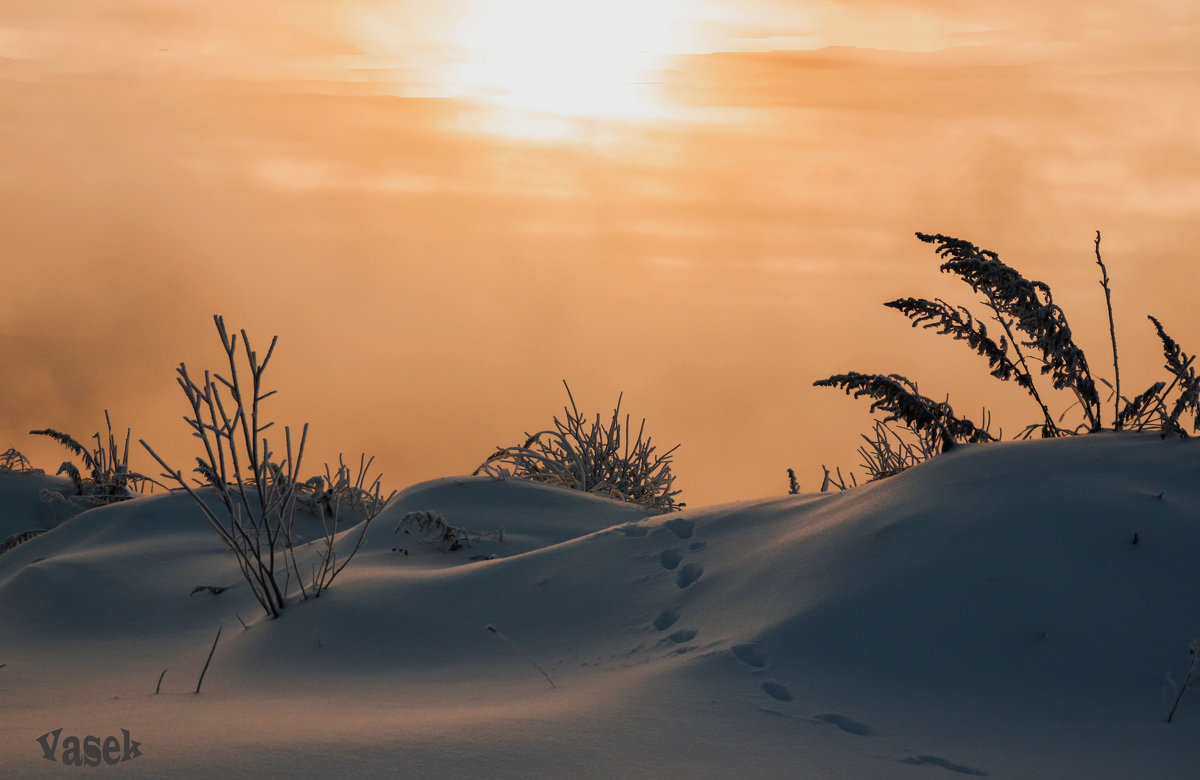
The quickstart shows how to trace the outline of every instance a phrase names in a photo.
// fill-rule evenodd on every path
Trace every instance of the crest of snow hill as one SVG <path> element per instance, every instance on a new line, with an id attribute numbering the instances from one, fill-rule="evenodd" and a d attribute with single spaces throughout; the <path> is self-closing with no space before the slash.
<path id="1" fill-rule="evenodd" d="M 815 383 L 872 399 L 871 410 L 886 413 L 861 451 L 871 483 L 849 490 L 680 511 L 668 451 L 659 455 L 642 428 L 631 442 L 629 418 L 587 421 L 571 398 L 565 421 L 487 457 L 475 476 L 434 480 L 386 497 L 363 457 L 355 475 L 345 463 L 305 482 L 299 475 L 306 431 L 276 457 L 264 434 L 262 375 L 275 343 L 260 362 L 242 331 L 243 364 L 221 318 L 215 318 L 230 368 L 196 382 L 181 364 L 178 378 L 189 405 L 188 425 L 203 447 L 192 479 L 154 455 L 173 491 L 141 496 L 129 488 L 154 482 L 128 470 L 128 443 L 119 458 L 112 432 L 91 451 L 56 430 L 43 430 L 85 462 L 63 479 L 38 473 L 12 449 L 0 461 L 0 553 L 0 624 L 9 679 L 48 642 L 68 650 L 104 636 L 140 642 L 165 656 L 147 662 L 144 652 L 120 659 L 118 679 L 148 679 L 200 634 L 235 617 L 242 627 L 216 655 L 215 689 L 280 683 L 288 674 L 321 672 L 287 648 L 311 626 L 333 626 L 326 661 L 376 674 L 453 680 L 466 669 L 497 663 L 489 635 L 501 636 L 557 689 L 647 663 L 704 674 L 731 662 L 755 675 L 770 712 L 829 699 L 882 713 L 896 694 L 916 697 L 910 722 L 930 724 L 965 713 L 1001 718 L 1039 706 L 1074 713 L 1103 713 L 1107 723 L 1197 719 L 1183 705 L 1200 679 L 1197 551 L 1200 547 L 1200 450 L 1187 433 L 1196 430 L 1200 384 L 1189 356 L 1152 317 L 1168 376 L 1130 399 L 1121 394 L 1115 338 L 1113 383 L 1095 375 L 1046 284 L 1028 281 L 993 254 L 951 237 L 917 234 L 938 248 L 943 271 L 959 276 L 978 294 L 1003 335 L 996 337 L 966 308 L 912 297 L 888 303 L 917 324 L 966 342 L 998 379 L 1017 381 L 1038 408 L 1039 420 L 1014 441 L 996 443 L 986 424 L 966 420 L 900 375 L 841 373 Z M 1059 390 L 1074 397 L 1080 424 L 1065 427 L 1049 406 Z M 336 602 L 296 609 L 327 591 L 342 571 Z M 59 730 L 42 734 L 46 751 L 58 757 Z M 580 647 L 591 648 L 597 660 L 573 666 Z M 108 762 L 111 736 L 92 752 Z M 841 715 L 821 722 L 863 725 Z M 850 487 L 827 472 L 825 486 Z"/>

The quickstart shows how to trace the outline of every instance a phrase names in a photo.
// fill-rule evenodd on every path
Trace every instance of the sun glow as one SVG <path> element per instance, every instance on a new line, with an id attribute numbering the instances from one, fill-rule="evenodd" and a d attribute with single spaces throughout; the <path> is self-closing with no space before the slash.
<path id="1" fill-rule="evenodd" d="M 486 99 L 508 106 L 569 116 L 642 117 L 655 113 L 653 80 L 677 42 L 669 5 L 638 0 L 609 0 L 603 3 L 562 0 L 480 0 L 451 33 L 465 59 L 448 67 L 445 77 L 451 82 L 479 91 Z"/>
<path id="2" fill-rule="evenodd" d="M 681 0 L 506 0 L 462 0 L 451 2 L 440 20 L 438 37 L 444 46 L 426 72 L 439 94 L 467 98 L 493 107 L 505 118 L 487 131 L 541 137 L 570 134 L 571 128 L 599 120 L 647 121 L 661 117 L 665 110 L 656 81 L 672 54 L 683 50 L 686 24 Z M 391 38 L 394 53 L 402 54 L 403 25 L 375 15 L 370 37 L 386 45 Z"/>

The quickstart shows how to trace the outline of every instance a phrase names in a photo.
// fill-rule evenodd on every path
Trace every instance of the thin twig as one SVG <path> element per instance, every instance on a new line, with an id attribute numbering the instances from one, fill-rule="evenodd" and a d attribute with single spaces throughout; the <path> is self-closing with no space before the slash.
<path id="1" fill-rule="evenodd" d="M 195 694 L 199 694 L 205 674 L 210 663 L 219 639 L 221 632 L 221 627 L 219 627 L 208 657 L 200 674 L 195 692 Z"/>
<path id="2" fill-rule="evenodd" d="M 1100 248 L 1101 238 L 1101 232 L 1097 229 L 1094 244 L 1096 260 L 1102 272 L 1102 278 L 1101 282 L 1105 295 L 1113 354 L 1115 381 L 1114 414 L 1114 428 L 1119 431 L 1122 426 L 1119 407 L 1121 398 L 1120 389 L 1120 377 L 1117 345 L 1114 320 L 1111 302 L 1111 292 L 1107 270 L 1101 256 Z"/>
<path id="3" fill-rule="evenodd" d="M 552 688 L 557 688 L 557 686 L 547 673 L 536 662 L 532 657 L 501 632 L 492 625 L 485 626 L 485 630 L 498 636 L 522 655 L 545 677 L 550 684 Z"/>

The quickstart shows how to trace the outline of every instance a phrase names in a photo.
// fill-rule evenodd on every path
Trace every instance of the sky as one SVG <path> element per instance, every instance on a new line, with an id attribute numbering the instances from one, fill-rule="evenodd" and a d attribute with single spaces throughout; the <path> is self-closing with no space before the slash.
<path id="1" fill-rule="evenodd" d="M 279 425 L 311 423 L 309 464 L 373 453 L 389 488 L 471 471 L 495 448 L 547 427 L 566 401 L 565 379 L 582 410 L 608 416 L 617 397 L 663 448 L 681 443 L 674 463 L 684 501 L 695 506 L 783 493 L 793 466 L 805 491 L 819 488 L 822 464 L 856 469 L 868 406 L 811 382 L 847 370 L 904 374 L 969 417 L 986 405 L 1007 436 L 1039 417 L 1019 388 L 998 382 L 966 347 L 912 328 L 883 301 L 914 294 L 974 306 L 971 290 L 945 275 L 913 231 L 953 234 L 995 251 L 1028 276 L 1049 283 L 1097 372 L 1111 377 L 1111 345 L 1092 241 L 1098 229 L 1111 278 L 1123 387 L 1138 392 L 1160 377 L 1161 353 L 1146 314 L 1155 314 L 1189 353 L 1200 349 L 1194 248 L 1200 244 L 1200 74 L 1194 59 L 1200 12 L 1185 3 L 812 2 L 643 0 L 600 4 L 544 0 L 175 2 L 136 0 L 0 0 L 0 355 L 0 450 L 13 445 L 51 472 L 67 453 L 26 432 L 50 426 L 84 439 L 103 426 L 104 410 L 182 467 L 193 453 L 174 367 L 219 368 L 222 355 L 210 317 L 218 312 L 262 346 L 280 336 L 266 381 L 279 390 L 266 409 Z M 133 452 L 133 467 L 154 470 L 143 452 Z"/>

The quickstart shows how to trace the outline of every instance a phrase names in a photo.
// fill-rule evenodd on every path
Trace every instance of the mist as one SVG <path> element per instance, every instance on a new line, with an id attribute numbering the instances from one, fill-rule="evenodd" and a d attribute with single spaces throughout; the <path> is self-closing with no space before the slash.
<path id="1" fill-rule="evenodd" d="M 653 122 L 573 117 L 567 134 L 514 133 L 494 104 L 437 90 L 417 56 L 378 68 L 378 53 L 352 34 L 353 3 L 262 6 L 250 17 L 109 1 L 79 19 L 42 4 L 16 4 L 5 12 L 10 52 L 0 66 L 0 234 L 5 282 L 0 288 L 0 448 L 16 447 L 50 473 L 67 454 L 27 431 L 51 426 L 83 440 L 102 427 L 104 410 L 182 467 L 193 453 L 174 367 L 221 369 L 213 313 L 264 347 L 278 334 L 268 414 L 281 425 L 311 424 L 310 469 L 344 454 L 372 453 L 389 489 L 473 470 L 494 448 L 546 427 L 566 402 L 565 379 L 582 409 L 608 415 L 617 399 L 664 449 L 680 442 L 675 470 L 689 506 L 784 493 L 791 466 L 807 491 L 820 486 L 821 464 L 857 467 L 858 434 L 870 428 L 865 404 L 810 384 L 845 369 L 903 373 L 968 414 L 985 405 L 1008 434 L 1037 419 L 1037 409 L 1018 388 L 996 382 L 970 350 L 916 329 L 880 303 L 907 294 L 973 304 L 971 291 L 938 273 L 936 256 L 912 232 L 942 232 L 970 240 L 1052 287 L 1097 372 L 1111 377 L 1107 322 L 1092 243 L 1098 229 L 1112 281 L 1124 389 L 1138 392 L 1157 378 L 1162 354 L 1145 314 L 1155 314 L 1189 353 L 1200 348 L 1193 249 L 1200 241 L 1200 74 L 1190 62 L 1196 21 L 1165 13 L 1160 27 L 1101 13 L 1077 30 L 1074 18 L 1036 18 L 1028 8 L 969 29 L 954 3 L 907 7 L 924 46 L 906 46 L 873 27 L 854 40 L 854 4 L 825 5 L 828 27 L 818 47 L 782 51 L 754 29 L 779 17 L 769 2 L 701 51 L 675 51 L 652 85 L 672 113 Z M 149 457 L 134 451 L 132 467 L 153 471 Z M 517 116 L 526 128 L 560 119 Z M 779 26 L 781 40 L 813 32 Z"/>

